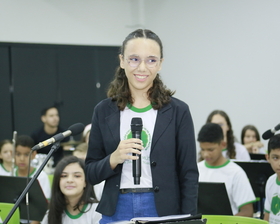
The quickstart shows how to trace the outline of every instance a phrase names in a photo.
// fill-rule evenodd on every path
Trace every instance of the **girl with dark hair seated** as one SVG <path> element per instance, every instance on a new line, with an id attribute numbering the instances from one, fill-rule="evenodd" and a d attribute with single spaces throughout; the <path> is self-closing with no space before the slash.
<path id="1" fill-rule="evenodd" d="M 220 125 L 223 131 L 224 136 L 224 140 L 226 143 L 226 147 L 223 151 L 223 154 L 226 158 L 239 160 L 248 161 L 250 160 L 250 156 L 248 152 L 244 146 L 236 141 L 234 136 L 231 122 L 229 117 L 226 112 L 225 112 L 221 110 L 215 110 L 211 112 L 207 118 L 206 124 L 207 123 L 215 123 Z"/>
<path id="2" fill-rule="evenodd" d="M 265 154 L 265 151 L 263 143 L 260 140 L 260 136 L 258 131 L 256 127 L 252 125 L 247 125 L 243 127 L 241 134 L 241 141 L 242 143 L 248 151 L 250 153 Z"/>
<path id="3" fill-rule="evenodd" d="M 59 224 L 82 223 L 95 224 L 99 223 L 99 219 L 101 218 L 101 215 L 95 211 L 98 202 L 95 198 L 92 185 L 89 184 L 85 178 L 85 169 L 84 160 L 81 159 L 74 156 L 67 156 L 62 159 L 57 165 L 55 169 L 52 187 L 52 191 L 49 209 L 41 223 L 44 224 Z"/>

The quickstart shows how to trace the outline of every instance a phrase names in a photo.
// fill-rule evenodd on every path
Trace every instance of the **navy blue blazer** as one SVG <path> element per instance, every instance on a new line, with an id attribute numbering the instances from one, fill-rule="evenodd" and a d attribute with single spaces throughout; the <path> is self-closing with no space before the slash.
<path id="1" fill-rule="evenodd" d="M 190 214 L 195 215 L 197 211 L 198 179 L 198 173 L 196 155 L 196 149 L 193 124 L 192 118 L 187 104 L 173 97 L 172 96 L 171 102 L 159 110 L 157 116 L 152 141 L 150 157 L 150 161 L 155 200 L 157 212 L 159 216 L 182 214 Z M 106 181 L 101 199 L 96 210 L 104 215 L 111 216 L 115 213 L 119 192 L 122 164 L 120 164 L 112 171 L 109 161 L 111 153 L 116 150 L 120 141 L 120 112 L 115 102 L 109 98 L 102 101 L 95 107 L 92 120 L 92 124 L 86 161 L 86 177 L 91 184 L 94 185 L 106 179 Z"/>

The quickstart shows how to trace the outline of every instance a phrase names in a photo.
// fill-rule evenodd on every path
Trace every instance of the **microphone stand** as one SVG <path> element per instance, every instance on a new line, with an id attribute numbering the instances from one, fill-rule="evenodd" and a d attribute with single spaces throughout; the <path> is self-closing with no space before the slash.
<path id="1" fill-rule="evenodd" d="M 37 171 L 31 179 L 27 186 L 26 186 L 24 190 L 19 197 L 16 202 L 9 214 L 7 216 L 3 223 L 3 224 L 7 224 L 10 219 L 23 199 L 27 193 L 30 189 L 33 184 L 36 180 L 39 175 L 49 160 L 55 151 L 59 148 L 60 144 L 60 140 L 59 142 L 54 143 L 51 149 L 47 155 L 47 156 Z"/>

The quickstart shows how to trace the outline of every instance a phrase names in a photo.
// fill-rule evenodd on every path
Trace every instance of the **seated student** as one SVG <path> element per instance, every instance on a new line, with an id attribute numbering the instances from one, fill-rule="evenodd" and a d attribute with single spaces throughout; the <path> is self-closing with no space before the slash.
<path id="1" fill-rule="evenodd" d="M 81 159 L 85 160 L 87 154 L 88 144 L 84 142 L 76 146 L 75 150 L 73 151 L 73 155 Z"/>
<path id="2" fill-rule="evenodd" d="M 279 224 L 280 222 L 280 164 L 280 134 L 277 134 L 270 138 L 270 139 L 268 143 L 267 159 L 275 173 L 271 176 L 269 178 L 266 183 L 265 193 L 266 195 L 265 203 L 264 208 L 264 220 L 269 221 L 270 224 Z"/>
<path id="3" fill-rule="evenodd" d="M 243 127 L 241 134 L 241 142 L 245 147 L 248 151 L 249 153 L 264 154 L 265 154 L 264 146 L 260 140 L 260 136 L 258 131 L 256 127 L 252 125 L 247 125 Z"/>
<path id="4" fill-rule="evenodd" d="M 87 153 L 88 148 L 88 144 L 85 142 L 81 143 L 80 143 L 73 152 L 73 155 L 84 160 L 85 160 Z M 106 181 L 102 181 L 101 183 L 93 185 L 94 189 L 94 190 L 96 197 L 97 200 L 100 200 L 102 195 L 103 190 L 105 182 Z"/>
<path id="5" fill-rule="evenodd" d="M 28 173 L 29 159 L 29 155 L 33 146 L 34 146 L 34 142 L 32 138 L 29 136 L 25 135 L 21 135 L 16 139 L 15 154 L 15 165 L 17 166 L 14 171 L 14 175 L 16 176 L 25 177 L 29 176 L 31 178 L 33 177 L 37 170 L 37 169 L 31 166 L 30 165 L 29 175 Z M 46 198 L 49 199 L 50 197 L 50 186 L 49 179 L 47 175 L 43 170 L 38 177 L 37 180 L 38 178 L 39 183 Z M 31 160 L 35 159 L 36 151 L 33 151 L 31 154 Z M 32 223 L 39 223 L 39 221 L 32 221 Z M 24 222 L 25 224 L 25 220 L 21 220 L 23 224 Z"/>
<path id="6" fill-rule="evenodd" d="M 226 158 L 240 160 L 246 161 L 250 161 L 251 159 L 249 153 L 243 145 L 235 141 L 235 140 L 231 123 L 229 116 L 223 111 L 221 110 L 213 110 L 209 115 L 207 119 L 206 123 L 215 123 L 220 125 L 223 131 L 225 146 L 223 150 L 223 154 Z"/>
<path id="7" fill-rule="evenodd" d="M 34 131 L 31 135 L 32 139 L 33 139 L 35 144 L 37 144 L 46 140 L 54 136 L 55 135 L 65 131 L 67 131 L 59 125 L 60 120 L 59 111 L 57 107 L 55 106 L 50 106 L 45 108 L 41 111 L 41 120 L 43 124 L 43 125 Z M 53 155 L 51 159 L 53 159 L 53 166 L 55 167 L 57 163 L 64 156 L 63 152 L 64 153 L 62 145 L 53 153 Z M 41 149 L 37 150 L 38 154 L 48 154 L 51 149 L 53 145 L 54 144 L 51 144 Z M 61 139 L 61 143 L 70 141 L 70 137 L 67 137 L 62 140 Z"/>
<path id="8" fill-rule="evenodd" d="M 226 188 L 231 206 L 233 215 L 242 216 L 253 217 L 253 206 L 252 204 L 256 199 L 249 181 L 243 169 L 239 166 L 233 162 L 224 157 L 222 152 L 224 148 L 226 143 L 224 141 L 223 132 L 221 128 L 218 124 L 212 123 L 208 123 L 203 126 L 200 131 L 198 135 L 198 141 L 200 145 L 202 155 L 205 160 L 198 163 L 199 175 L 199 182 L 221 182 L 225 183 Z"/>
<path id="9" fill-rule="evenodd" d="M 85 127 L 82 135 L 81 142 L 84 142 L 88 144 L 89 140 L 89 137 L 91 129 L 91 124 L 87 124 L 89 125 L 85 125 L 87 126 Z"/>
<path id="10" fill-rule="evenodd" d="M 62 224 L 77 223 L 98 224 L 101 217 L 101 214 L 95 211 L 97 204 L 97 200 L 93 198 L 94 194 L 92 185 L 89 184 L 85 178 L 85 169 L 84 160 L 78 158 L 74 156 L 65 156 L 57 165 L 54 174 L 52 189 L 52 197 L 50 201 L 49 209 L 44 218 L 41 224 Z"/>
<path id="11" fill-rule="evenodd" d="M 21 135 L 20 137 L 19 135 L 16 141 L 15 152 L 15 165 L 17 166 L 14 171 L 15 176 L 27 177 L 27 174 L 31 178 L 33 177 L 37 170 L 37 169 L 31 166 L 30 168 L 29 175 L 28 173 L 29 159 L 29 154 L 31 150 L 34 145 L 34 143 L 33 139 L 29 136 L 25 135 Z M 47 175 L 43 170 L 38 177 L 38 180 L 41 187 L 46 198 L 49 199 L 50 197 L 50 186 L 49 179 Z M 31 160 L 35 159 L 36 151 L 33 151 L 31 156 Z"/>
<path id="12" fill-rule="evenodd" d="M 12 159 L 13 145 L 11 141 L 9 140 L 4 140 L 0 142 L 0 175 L 6 176 L 10 176 L 11 175 L 12 163 Z"/>

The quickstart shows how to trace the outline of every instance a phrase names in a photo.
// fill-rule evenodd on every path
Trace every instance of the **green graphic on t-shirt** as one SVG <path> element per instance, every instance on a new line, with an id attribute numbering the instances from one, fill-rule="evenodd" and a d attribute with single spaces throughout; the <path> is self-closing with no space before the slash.
<path id="1" fill-rule="evenodd" d="M 278 214 L 280 210 L 280 197 L 279 199 L 278 195 L 274 196 L 272 199 L 271 206 L 271 210 L 274 215 Z"/>
<path id="2" fill-rule="evenodd" d="M 144 151 L 145 150 L 147 150 L 147 148 L 149 141 L 149 137 L 145 129 L 143 131 L 142 129 L 141 135 L 141 139 L 143 142 Z M 127 136 L 127 140 L 128 139 L 132 138 L 132 133 L 131 131 L 127 134 L 126 138 Z"/>

